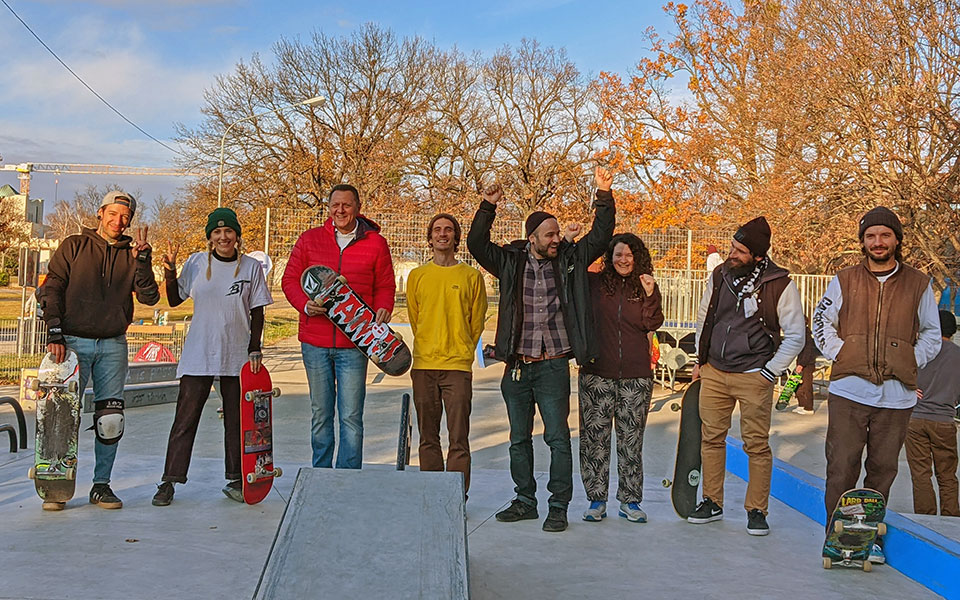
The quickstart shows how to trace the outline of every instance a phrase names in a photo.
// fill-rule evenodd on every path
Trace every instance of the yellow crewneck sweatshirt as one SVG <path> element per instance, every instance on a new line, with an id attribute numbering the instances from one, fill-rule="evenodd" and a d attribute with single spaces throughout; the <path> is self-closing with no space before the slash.
<path id="1" fill-rule="evenodd" d="M 410 271 L 407 281 L 407 305 L 410 324 L 414 334 L 413 369 L 471 371 L 476 346 L 483 330 L 487 306 L 486 290 L 482 275 L 478 270 L 462 262 L 452 266 L 438 266 L 432 261 Z"/>

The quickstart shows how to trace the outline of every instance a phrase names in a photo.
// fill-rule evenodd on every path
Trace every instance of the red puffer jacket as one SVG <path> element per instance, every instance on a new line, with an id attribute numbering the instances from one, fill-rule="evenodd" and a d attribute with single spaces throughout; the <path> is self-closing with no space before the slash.
<path id="1" fill-rule="evenodd" d="M 347 337 L 339 331 L 325 315 L 310 317 L 303 312 L 308 298 L 302 290 L 300 283 L 301 275 L 308 267 L 320 264 L 328 266 L 345 276 L 350 286 L 374 311 L 384 308 L 393 311 L 396 285 L 391 258 L 386 240 L 379 234 L 380 226 L 363 216 L 359 216 L 356 238 L 341 251 L 336 240 L 335 229 L 330 218 L 322 226 L 305 231 L 298 239 L 291 253 L 282 278 L 282 289 L 289 303 L 300 312 L 298 340 L 315 346 L 330 348 L 348 348 L 354 346 Z"/>

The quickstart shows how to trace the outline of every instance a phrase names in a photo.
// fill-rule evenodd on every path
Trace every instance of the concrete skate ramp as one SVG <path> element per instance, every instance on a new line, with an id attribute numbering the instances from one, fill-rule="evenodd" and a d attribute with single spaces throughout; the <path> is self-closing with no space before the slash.
<path id="1" fill-rule="evenodd" d="M 464 599 L 469 597 L 463 484 L 460 473 L 426 473 L 365 467 L 359 470 L 301 468 L 255 593 L 255 599 L 285 600 L 312 597 L 339 598 L 385 598 Z"/>

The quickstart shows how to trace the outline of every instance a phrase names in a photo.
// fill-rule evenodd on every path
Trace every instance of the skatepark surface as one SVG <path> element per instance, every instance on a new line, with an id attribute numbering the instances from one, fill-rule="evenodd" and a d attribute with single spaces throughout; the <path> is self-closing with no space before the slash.
<path id="1" fill-rule="evenodd" d="M 616 467 L 613 463 L 608 520 L 590 524 L 579 519 L 587 503 L 579 478 L 576 394 L 572 394 L 570 422 L 575 460 L 574 495 L 566 533 L 544 533 L 540 528 L 546 514 L 548 453 L 538 419 L 534 434 L 535 462 L 539 477 L 540 519 L 507 524 L 492 517 L 514 497 L 508 466 L 508 426 L 499 387 L 502 365 L 474 371 L 474 399 L 471 429 L 473 471 L 466 518 L 470 598 L 482 599 L 517 598 L 849 598 L 852 585 L 862 597 L 923 599 L 940 597 L 887 565 L 868 573 L 853 569 L 822 570 L 819 554 L 824 532 L 819 524 L 775 499 L 770 499 L 770 536 L 753 538 L 745 533 L 744 481 L 728 474 L 724 521 L 692 526 L 676 517 L 660 479 L 672 470 L 679 414 L 668 409 L 671 400 L 680 397 L 656 386 L 644 446 L 646 524 L 633 524 L 616 516 Z M 283 394 L 274 405 L 275 462 L 286 471 L 265 501 L 249 507 L 223 497 L 222 425 L 215 412 L 220 400 L 213 393 L 201 420 L 187 485 L 178 485 L 172 505 L 154 508 L 150 502 L 162 474 L 166 442 L 175 409 L 173 403 L 128 410 L 126 430 L 115 465 L 112 487 L 124 502 L 123 510 L 106 511 L 87 502 L 93 463 L 93 436 L 83 415 L 77 495 L 62 512 L 43 512 L 26 470 L 32 463 L 33 437 L 29 438 L 30 450 L 0 456 L 0 599 L 252 598 L 300 467 L 310 467 L 309 400 L 298 344 L 287 342 L 266 351 L 266 363 Z M 364 470 L 392 471 L 396 456 L 400 395 L 410 388 L 409 377 L 386 378 L 370 367 L 365 412 Z M 352 577 L 365 578 L 368 565 L 391 551 L 384 521 L 430 518 L 423 504 L 406 505 L 371 485 L 365 498 L 337 497 L 321 509 L 336 514 L 344 504 L 377 505 L 355 521 L 354 534 L 336 540 L 355 553 L 359 544 L 371 559 L 354 563 Z M 814 416 L 774 413 L 771 444 L 778 458 L 822 478 L 826 411 L 819 398 Z M 903 513 L 911 512 L 910 478 L 904 459 L 891 495 L 890 508 Z M 917 521 L 956 541 L 960 519 L 917 516 Z M 417 477 L 417 437 L 415 432 L 412 459 L 406 475 Z M 13 422 L 13 412 L 0 407 L 0 422 Z M 315 597 L 326 598 L 322 580 L 314 583 Z M 416 597 L 399 584 L 393 597 Z M 317 564 L 335 559 L 318 552 Z M 737 414 L 730 435 L 737 436 Z M 31 437 L 33 414 L 27 413 Z"/>

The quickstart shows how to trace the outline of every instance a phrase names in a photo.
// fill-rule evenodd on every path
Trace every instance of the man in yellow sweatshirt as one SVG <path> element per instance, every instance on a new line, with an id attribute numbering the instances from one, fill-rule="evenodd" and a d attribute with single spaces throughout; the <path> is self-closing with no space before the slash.
<path id="1" fill-rule="evenodd" d="M 420 436 L 419 453 L 421 471 L 443 471 L 444 463 L 440 442 L 440 424 L 445 409 L 449 441 L 446 471 L 461 471 L 464 475 L 464 491 L 469 490 L 470 472 L 469 422 L 472 400 L 472 366 L 475 349 L 483 329 L 487 307 L 486 289 L 480 271 L 456 259 L 456 252 L 461 239 L 461 226 L 453 215 L 441 213 L 432 218 L 427 229 L 427 241 L 434 255 L 431 261 L 411 271 L 407 281 L 407 302 L 409 319 L 414 336 L 413 364 L 411 375 Z"/>

